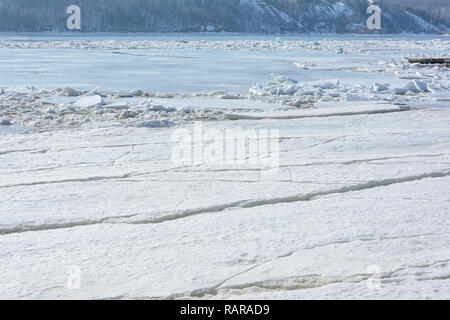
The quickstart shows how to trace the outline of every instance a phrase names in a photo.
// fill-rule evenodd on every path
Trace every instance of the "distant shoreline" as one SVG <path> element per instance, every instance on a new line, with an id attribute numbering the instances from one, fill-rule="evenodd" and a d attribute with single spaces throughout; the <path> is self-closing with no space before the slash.
<path id="1" fill-rule="evenodd" d="M 0 35 L 15 36 L 13 35 L 32 36 L 66 36 L 70 37 L 85 36 L 170 36 L 209 36 L 213 37 L 218 36 L 239 36 L 248 37 L 252 36 L 257 37 L 278 37 L 283 38 L 299 36 L 304 37 L 314 37 L 318 36 L 331 37 L 344 37 L 348 36 L 361 37 L 377 37 L 381 38 L 386 37 L 403 37 L 424 36 L 422 37 L 436 36 L 449 37 L 450 33 L 372 33 L 298 33 L 250 33 L 228 32 L 148 32 L 80 32 L 52 31 L 36 32 L 20 31 L 16 32 L 10 31 L 0 31 Z"/>

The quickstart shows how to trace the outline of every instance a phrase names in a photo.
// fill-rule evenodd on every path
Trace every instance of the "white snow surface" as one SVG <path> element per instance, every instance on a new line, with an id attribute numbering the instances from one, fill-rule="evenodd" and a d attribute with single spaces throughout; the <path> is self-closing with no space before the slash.
<path id="1" fill-rule="evenodd" d="M 0 62 L 0 195 L 0 299 L 450 299 L 450 130 L 450 93 L 449 70 L 444 66 L 410 65 L 404 58 L 423 54 L 448 55 L 449 41 L 441 39 L 405 39 L 366 40 L 356 39 L 309 41 L 305 50 L 302 41 L 234 40 L 231 48 L 221 40 L 198 40 L 198 54 L 189 59 L 179 59 L 193 43 L 153 40 L 140 44 L 125 41 L 48 39 L 37 41 L 0 40 L 0 51 L 5 54 Z M 200 125 L 204 131 L 251 130 L 279 130 L 279 165 L 273 170 L 249 164 L 179 163 L 173 160 L 174 134 L 180 129 L 191 133 Z M 191 78 L 141 75 L 146 82 L 132 83 L 145 61 L 167 46 L 177 46 L 178 56 L 170 55 L 159 61 L 176 63 L 180 72 L 195 68 L 197 59 L 205 64 L 197 69 L 196 88 L 204 83 L 202 90 L 190 90 Z M 88 76 L 58 59 L 66 53 L 88 65 L 99 64 L 95 73 L 111 76 L 115 79 L 87 85 Z M 265 67 L 258 73 L 249 73 L 253 81 L 233 82 L 249 62 Z M 114 67 L 129 63 L 132 67 L 119 78 L 114 78 Z M 49 59 L 60 61 L 48 70 L 35 70 Z M 28 53 L 36 63 L 23 71 Z M 125 55 L 111 53 L 123 41 Z M 103 49 L 101 53 L 94 51 L 89 61 L 83 49 Z M 74 78 L 55 75 L 68 67 Z M 159 90 L 162 80 L 171 78 L 170 84 Z M 274 45 L 280 56 L 266 53 Z M 111 54 L 107 65 L 97 62 Z M 74 275 L 80 286 L 72 286 Z M 213 89 L 206 85 L 217 79 Z M 219 64 L 213 60 L 223 54 Z"/>

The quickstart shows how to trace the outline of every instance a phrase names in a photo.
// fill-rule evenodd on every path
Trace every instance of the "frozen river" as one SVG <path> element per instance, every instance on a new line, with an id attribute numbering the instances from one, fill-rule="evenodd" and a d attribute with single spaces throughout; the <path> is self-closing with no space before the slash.
<path id="1" fill-rule="evenodd" d="M 0 283 L 0 299 L 199 299 L 450 299 L 450 130 L 450 73 L 448 67 L 411 65 L 403 58 L 413 56 L 449 56 L 450 40 L 441 36 L 367 37 L 355 36 L 329 37 L 286 37 L 219 35 L 118 36 L 0 35 Z M 239 132 L 244 132 L 245 155 L 238 162 L 227 162 L 230 131 L 239 146 Z"/>
<path id="2" fill-rule="evenodd" d="M 74 36 L 69 37 L 53 36 L 22 36 L 0 35 L 0 41 L 18 45 L 57 41 L 98 42 L 98 46 L 85 50 L 62 48 L 41 50 L 42 48 L 24 50 L 0 47 L 0 86 L 14 86 L 20 88 L 32 85 L 36 87 L 55 88 L 69 86 L 79 89 L 91 89 L 98 86 L 108 90 L 137 89 L 169 93 L 206 92 L 221 90 L 244 93 L 256 82 L 268 81 L 271 73 L 283 74 L 304 81 L 310 81 L 336 77 L 343 81 L 355 78 L 355 74 L 349 71 L 355 65 L 372 67 L 381 59 L 397 57 L 414 52 L 414 48 L 409 49 L 391 48 L 383 52 L 381 48 L 373 47 L 376 56 L 359 51 L 350 58 L 337 53 L 330 56 L 329 50 L 323 51 L 320 45 L 310 50 L 297 50 L 284 46 L 283 42 L 303 41 L 308 44 L 330 38 L 315 36 L 305 37 L 233 36 L 191 36 L 185 35 L 151 36 L 127 36 L 109 35 L 84 37 Z M 211 42 L 226 43 L 233 47 L 241 45 L 241 50 L 214 50 L 215 46 L 203 46 L 202 42 Z M 159 47 L 153 46 L 149 49 L 135 49 L 134 43 L 142 43 L 147 41 L 156 42 L 163 41 L 169 45 Z M 329 41 L 359 41 L 361 47 L 370 38 L 360 36 L 342 36 Z M 302 70 L 294 66 L 299 63 L 311 61 L 321 66 L 315 70 Z M 195 42 L 198 48 L 177 49 L 174 43 L 180 41 Z M 372 75 L 358 74 L 359 80 L 367 84 L 384 78 L 376 78 Z M 265 42 L 271 50 L 264 50 L 248 45 L 249 41 Z M 421 36 L 414 40 L 446 39 L 438 36 L 431 37 Z M 397 37 L 393 41 L 410 41 L 412 37 Z M 428 53 L 436 48 L 422 48 L 421 52 Z M 376 41 L 383 41 L 386 37 L 375 37 Z M 108 41 L 118 41 L 112 48 Z M 338 43 L 331 43 L 336 48 L 343 47 Z"/>

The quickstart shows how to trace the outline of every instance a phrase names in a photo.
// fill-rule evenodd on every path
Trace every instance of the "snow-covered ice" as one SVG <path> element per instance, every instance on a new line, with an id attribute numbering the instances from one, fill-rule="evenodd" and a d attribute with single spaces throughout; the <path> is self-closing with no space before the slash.
<path id="1" fill-rule="evenodd" d="M 404 58 L 423 55 L 448 56 L 450 42 L 443 37 L 414 39 L 408 37 L 312 39 L 229 38 L 147 39 L 134 40 L 93 38 L 79 39 L 25 37 L 21 40 L 0 36 L 0 195 L 0 299 L 199 299 L 450 299 L 450 130 L 450 70 L 444 66 L 409 64 Z M 195 132 L 200 125 L 204 132 L 223 132 L 245 130 L 278 130 L 279 162 L 275 171 L 245 163 L 176 162 L 173 157 L 176 132 Z M 194 154 L 205 145 L 193 144 Z M 73 286 L 74 275 L 80 286 Z"/>

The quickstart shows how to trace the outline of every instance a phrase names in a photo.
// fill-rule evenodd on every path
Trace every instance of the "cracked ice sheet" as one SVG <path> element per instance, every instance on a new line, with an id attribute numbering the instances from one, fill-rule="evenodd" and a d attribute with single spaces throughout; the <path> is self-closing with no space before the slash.
<path id="1" fill-rule="evenodd" d="M 358 115 L 363 114 L 367 115 L 372 114 L 401 112 L 410 110 L 408 107 L 389 104 L 383 104 L 373 103 L 367 104 L 359 102 L 359 104 L 349 103 L 345 106 L 334 106 L 325 108 L 293 110 L 273 111 L 259 112 L 259 114 L 254 112 L 227 113 L 227 118 L 231 120 L 246 119 L 293 119 L 313 117 L 324 117 L 339 116 Z"/>
<path id="2" fill-rule="evenodd" d="M 423 175 L 447 174 L 450 168 L 448 147 L 450 139 L 447 128 L 449 119 L 446 110 L 441 108 L 387 114 L 269 121 L 203 122 L 204 128 L 280 128 L 281 138 L 280 168 L 275 176 L 265 176 L 253 168 L 224 166 L 182 165 L 171 162 L 171 130 L 143 129 L 115 127 L 64 130 L 23 135 L 11 135 L 1 144 L 5 153 L 0 156 L 1 188 L 5 201 L 0 216 L 1 232 L 20 232 L 28 228 L 47 229 L 101 223 L 109 219 L 125 218 L 132 221 L 156 222 L 205 211 L 218 211 L 250 204 L 257 205 L 271 199 L 282 202 L 284 198 L 306 196 L 316 193 L 337 193 L 349 187 L 353 189 L 369 188 L 373 182 L 383 185 L 419 178 Z M 167 201 L 160 201 L 162 194 Z"/>
<path id="3" fill-rule="evenodd" d="M 410 96 L 404 101 L 412 110 L 369 115 L 374 108 L 400 109 L 395 105 L 380 106 L 393 101 L 390 94 L 380 94 L 378 102 L 318 102 L 312 110 L 285 111 L 283 115 L 295 114 L 291 119 L 282 119 L 279 105 L 245 100 L 191 99 L 153 99 L 158 103 L 176 107 L 216 108 L 267 117 L 260 120 L 201 122 L 207 128 L 242 128 L 281 129 L 281 167 L 276 177 L 262 176 L 257 171 L 225 166 L 180 166 L 170 162 L 170 129 L 139 129 L 93 122 L 78 128 L 41 132 L 17 126 L 0 126 L 0 163 L 1 227 L 14 233 L 0 235 L 0 298 L 179 298 L 183 297 L 232 298 L 449 298 L 448 233 L 450 148 L 448 95 L 437 92 Z M 170 46 L 157 53 L 143 50 L 126 52 L 154 55 L 150 57 L 136 55 L 123 65 L 123 57 L 107 51 L 95 53 L 94 62 L 104 61 L 93 79 L 92 72 L 79 72 L 92 67 L 92 52 L 37 50 L 22 51 L 1 49 L 7 59 L 3 61 L 5 88 L 28 86 L 91 88 L 101 85 L 109 90 L 144 89 L 174 93 L 205 92 L 224 89 L 245 94 L 253 81 L 266 82 L 273 71 L 304 82 L 339 78 L 343 84 L 389 83 L 391 87 L 402 86 L 410 80 L 396 79 L 423 69 L 404 67 L 396 60 L 415 54 L 442 55 L 449 44 L 444 40 L 416 42 L 415 38 L 407 41 L 361 41 L 357 42 L 320 41 L 320 52 L 316 52 L 313 43 L 269 41 L 236 43 L 231 49 L 258 49 L 253 52 L 187 52 L 195 58 L 175 57 L 171 43 L 142 43 L 150 48 L 160 44 Z M 82 290 L 66 290 L 67 272 L 70 265 L 80 266 Z M 382 278 L 380 291 L 369 290 L 366 283 L 369 265 L 379 266 Z M 163 73 L 149 82 L 145 67 L 164 69 Z M 224 49 L 225 42 L 208 42 L 200 46 L 211 49 Z M 315 64 L 309 71 L 296 68 L 296 63 Z M 123 78 L 131 72 L 135 75 L 125 89 Z M 112 49 L 109 42 L 91 44 L 98 48 Z M 329 55 L 340 47 L 353 54 Z M 425 74 L 439 76 L 448 71 L 426 70 Z M 261 53 L 267 46 L 272 50 L 300 50 L 292 53 L 277 51 Z M 297 115 L 317 116 L 323 113 L 327 116 L 295 119 Z M 348 116 L 344 114 L 359 109 L 364 114 Z M 67 66 L 67 56 L 76 63 Z M 196 43 L 181 44 L 190 47 Z"/>
<path id="4" fill-rule="evenodd" d="M 450 177 L 425 179 L 386 187 L 321 197 L 309 201 L 290 203 L 204 214 L 158 224 L 105 224 L 57 230 L 28 232 L 1 236 L 0 265 L 1 298 L 184 298 L 255 298 L 259 297 L 292 298 L 337 298 L 341 297 L 364 298 L 448 298 L 449 255 L 448 246 L 450 239 L 448 214 L 450 207 L 447 189 Z M 77 265 L 81 272 L 81 290 L 69 290 L 65 287 L 67 279 L 67 267 Z M 381 288 L 375 292 L 367 288 L 368 266 L 376 265 L 381 271 Z"/>
<path id="5" fill-rule="evenodd" d="M 41 230 L 102 223 L 111 220 L 134 222 L 144 221 L 155 223 L 210 211 L 218 211 L 245 206 L 260 206 L 269 201 L 277 202 L 314 195 L 370 188 L 374 185 L 388 185 L 429 176 L 446 175 L 450 169 L 448 147 L 449 139 L 447 129 L 448 118 L 443 109 L 437 108 L 426 121 L 421 110 L 392 114 L 373 115 L 360 118 L 366 128 L 354 127 L 355 117 L 331 117 L 327 119 L 316 119 L 269 122 L 212 122 L 204 124 L 205 128 L 266 127 L 281 128 L 282 139 L 279 170 L 275 176 L 266 176 L 254 168 L 198 165 L 181 165 L 170 162 L 170 130 L 111 128 L 68 130 L 30 134 L 26 138 L 17 134 L 9 137 L 14 146 L 8 146 L 9 152 L 0 156 L 2 175 L 0 186 L 5 200 L 0 217 L 1 233 L 21 232 L 30 229 Z M 163 194 L 166 201 L 160 201 Z"/>

